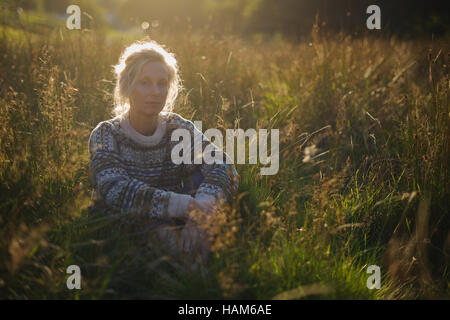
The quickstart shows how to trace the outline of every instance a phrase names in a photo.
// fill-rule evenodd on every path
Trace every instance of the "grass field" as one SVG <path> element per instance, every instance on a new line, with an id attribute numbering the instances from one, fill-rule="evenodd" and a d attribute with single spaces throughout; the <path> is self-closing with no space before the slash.
<path id="1" fill-rule="evenodd" d="M 181 264 L 162 253 L 154 241 L 144 244 L 133 226 L 95 207 L 90 199 L 92 188 L 88 175 L 88 136 L 98 122 L 112 117 L 114 79 L 112 69 L 123 47 L 144 36 L 107 31 L 66 30 L 62 22 L 48 25 L 24 14 L 18 19 L 3 13 L 0 28 L 0 297 L 6 299 L 208 298 L 267 299 L 386 299 L 449 298 L 450 214 L 449 140 L 449 45 L 446 39 L 402 41 L 394 37 L 354 37 L 340 34 L 328 35 L 317 26 L 313 26 L 309 41 L 294 43 L 281 39 L 243 39 L 203 32 L 176 34 L 155 30 L 150 36 L 176 53 L 185 89 L 179 97 L 175 111 L 189 119 L 203 121 L 203 128 L 280 128 L 280 170 L 275 176 L 260 176 L 259 165 L 236 165 L 242 181 L 231 211 L 220 214 L 221 223 L 210 229 L 216 236 L 206 276 L 199 272 L 187 272 Z M 68 290 L 66 268 L 74 263 L 82 269 L 82 290 Z M 381 290 L 369 290 L 366 285 L 370 264 L 381 267 Z"/>

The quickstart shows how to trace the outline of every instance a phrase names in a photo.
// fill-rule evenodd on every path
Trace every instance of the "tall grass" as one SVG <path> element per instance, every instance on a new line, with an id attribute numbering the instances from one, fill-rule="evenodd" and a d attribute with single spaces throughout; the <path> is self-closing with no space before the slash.
<path id="1" fill-rule="evenodd" d="M 443 41 L 400 41 L 395 38 L 355 38 L 340 34 L 326 37 L 316 25 L 306 43 L 292 43 L 278 39 L 263 41 L 213 35 L 206 31 L 187 35 L 152 31 L 151 37 L 168 46 L 177 55 L 185 86 L 175 110 L 187 118 L 204 120 L 203 128 L 280 128 L 280 170 L 276 176 L 259 176 L 259 165 L 237 165 L 241 180 L 240 189 L 231 209 L 218 215 L 218 221 L 207 228 L 215 238 L 207 273 L 185 270 L 183 262 L 166 255 L 159 243 L 145 229 L 146 220 L 141 217 L 129 217 L 134 223 L 124 223 L 122 217 L 110 214 L 90 202 L 91 187 L 88 177 L 87 137 L 98 122 L 111 117 L 113 80 L 111 68 L 124 46 L 141 36 L 111 36 L 93 31 L 68 31 L 61 28 L 40 34 L 4 15 L 1 27 L 0 192 L 0 295 L 4 298 L 254 298 L 258 299 L 341 298 L 449 298 L 449 228 L 449 109 L 448 44 Z M 80 265 L 82 272 L 82 290 L 69 291 L 66 286 L 66 267 L 72 264 Z M 366 286 L 368 265 L 380 265 L 382 273 L 381 290 L 369 290 Z"/>

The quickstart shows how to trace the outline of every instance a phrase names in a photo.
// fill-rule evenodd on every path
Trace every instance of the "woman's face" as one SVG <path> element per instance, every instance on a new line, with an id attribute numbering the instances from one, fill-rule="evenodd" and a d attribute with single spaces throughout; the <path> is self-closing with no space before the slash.
<path id="1" fill-rule="evenodd" d="M 140 75 L 135 84 L 130 96 L 130 108 L 132 108 L 134 112 L 143 116 L 154 116 L 160 113 L 164 107 L 168 93 L 169 85 L 169 71 L 166 65 L 162 62 L 148 62 L 143 67 Z"/>

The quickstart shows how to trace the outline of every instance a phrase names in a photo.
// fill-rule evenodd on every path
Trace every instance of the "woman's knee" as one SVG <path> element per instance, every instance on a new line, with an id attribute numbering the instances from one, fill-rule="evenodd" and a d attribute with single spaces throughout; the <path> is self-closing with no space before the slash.
<path id="1" fill-rule="evenodd" d="M 175 226 L 168 224 L 163 224 L 159 226 L 158 226 L 155 231 L 159 241 L 168 249 L 170 253 L 177 254 L 181 253 L 180 252 L 180 244 L 179 246 L 180 238 L 180 227 Z"/>

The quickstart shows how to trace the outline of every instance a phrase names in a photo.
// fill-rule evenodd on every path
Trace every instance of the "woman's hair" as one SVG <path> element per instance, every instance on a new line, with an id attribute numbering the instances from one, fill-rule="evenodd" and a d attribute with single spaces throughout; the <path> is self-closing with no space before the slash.
<path id="1" fill-rule="evenodd" d="M 163 111 L 172 111 L 177 95 L 182 88 L 181 81 L 178 72 L 178 66 L 175 56 L 167 51 L 155 41 L 137 41 L 126 48 L 119 58 L 119 63 L 113 67 L 117 78 L 114 93 L 114 102 L 115 106 L 113 113 L 117 116 L 122 114 L 129 110 L 130 104 L 129 97 L 144 65 L 148 62 L 163 62 L 167 67 L 169 71 L 169 88 L 165 106 Z"/>

